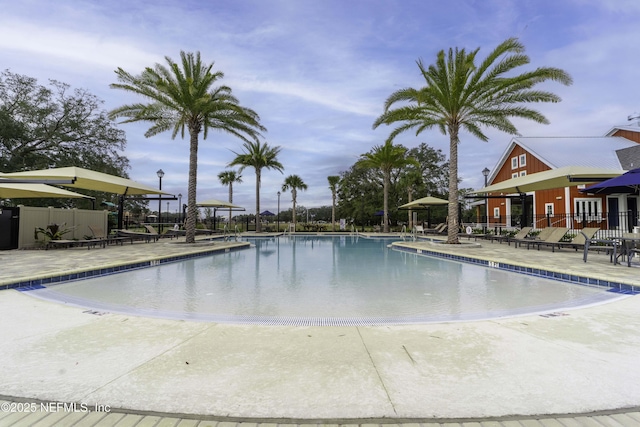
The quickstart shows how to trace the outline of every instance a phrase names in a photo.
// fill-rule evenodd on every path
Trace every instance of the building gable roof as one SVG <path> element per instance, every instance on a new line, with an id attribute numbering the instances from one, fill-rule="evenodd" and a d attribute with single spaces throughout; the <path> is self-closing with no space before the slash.
<path id="1" fill-rule="evenodd" d="M 611 128 L 605 135 L 606 136 L 610 136 L 614 135 L 617 131 L 621 130 L 640 133 L 640 125 L 619 125 Z"/>
<path id="2" fill-rule="evenodd" d="M 488 181 L 491 183 L 504 164 L 508 161 L 511 153 L 516 145 L 518 145 L 552 169 L 568 166 L 579 166 L 626 170 L 623 166 L 633 163 L 636 155 L 640 156 L 640 151 L 630 150 L 622 154 L 621 159 L 616 151 L 636 147 L 640 147 L 637 143 L 621 137 L 604 136 L 606 137 L 514 137 L 493 169 Z"/>

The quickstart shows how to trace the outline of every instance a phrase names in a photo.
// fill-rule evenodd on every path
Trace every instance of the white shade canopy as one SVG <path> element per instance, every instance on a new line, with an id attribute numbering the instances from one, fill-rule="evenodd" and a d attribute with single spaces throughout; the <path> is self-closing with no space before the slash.
<path id="1" fill-rule="evenodd" d="M 81 198 L 94 199 L 93 197 L 69 191 L 48 185 L 36 183 L 8 183 L 4 182 L 0 184 L 0 198 L 54 198 Z"/>
<path id="2" fill-rule="evenodd" d="M 618 169 L 610 169 L 593 167 L 573 166 L 564 167 L 531 174 L 510 179 L 476 190 L 473 194 L 500 193 L 507 194 L 522 193 L 574 186 L 591 182 L 596 182 L 615 177 L 620 175 L 625 171 Z"/>
<path id="3" fill-rule="evenodd" d="M 66 184 L 60 184 L 66 187 L 87 189 L 91 190 L 124 195 L 164 194 L 165 196 L 170 194 L 129 179 L 77 167 L 65 167 L 61 168 L 56 168 L 3 174 L 2 177 L 7 178 L 42 180 L 69 179 L 76 180 L 72 183 Z"/>

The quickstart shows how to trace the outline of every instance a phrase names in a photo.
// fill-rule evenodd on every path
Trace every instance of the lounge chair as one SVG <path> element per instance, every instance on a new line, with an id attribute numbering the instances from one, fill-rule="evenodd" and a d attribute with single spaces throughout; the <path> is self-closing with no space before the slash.
<path id="1" fill-rule="evenodd" d="M 586 264 L 587 260 L 588 252 L 591 247 L 599 251 L 604 249 L 610 256 L 610 261 L 617 264 L 618 252 L 622 253 L 621 250 L 622 249 L 620 240 L 608 239 L 588 238 L 588 236 L 581 231 L 580 233 L 584 235 L 585 242 L 583 252 L 583 260 Z"/>
<path id="2" fill-rule="evenodd" d="M 423 227 L 424 232 L 427 233 L 432 233 L 445 226 L 446 224 L 446 222 L 442 222 L 444 223 L 439 223 L 439 224 L 432 228 L 425 228 Z"/>
<path id="3" fill-rule="evenodd" d="M 428 229 L 424 231 L 428 234 L 442 235 L 447 233 L 447 224 L 445 223 L 441 223 L 433 229 Z"/>
<path id="4" fill-rule="evenodd" d="M 553 245 L 552 249 L 557 246 L 559 250 L 564 247 L 574 248 L 576 251 L 581 248 L 583 248 L 587 240 L 593 239 L 595 235 L 600 229 L 599 227 L 588 227 L 582 229 L 578 234 L 574 236 L 570 242 L 559 242 Z"/>
<path id="5" fill-rule="evenodd" d="M 554 252 L 555 248 L 564 237 L 569 230 L 567 227 L 546 227 L 552 230 L 548 235 L 543 238 L 534 239 L 527 243 L 527 250 L 531 246 L 536 246 L 538 251 L 540 248 L 540 246 L 552 246 L 552 252 Z"/>
<path id="6" fill-rule="evenodd" d="M 533 241 L 539 241 L 546 240 L 549 236 L 556 229 L 553 227 L 548 227 L 540 230 L 540 231 L 537 235 L 532 237 L 516 238 L 511 238 L 510 241 L 514 242 L 516 247 L 520 246 L 523 244 L 529 244 Z M 531 232 L 527 233 L 530 234 Z M 529 246 L 526 247 L 529 248 Z"/>
<path id="7" fill-rule="evenodd" d="M 485 238 L 491 241 L 496 240 L 500 243 L 502 243 L 502 241 L 506 241 L 510 246 L 511 241 L 517 241 L 524 240 L 533 229 L 533 227 L 522 227 L 515 235 L 511 237 L 507 235 L 495 235 L 489 234 L 485 235 Z"/>
<path id="8" fill-rule="evenodd" d="M 101 242 L 105 245 L 112 243 L 118 243 L 123 244 L 124 240 L 131 240 L 131 243 L 133 243 L 132 239 L 125 237 L 110 236 L 105 233 L 102 227 L 97 226 L 93 225 L 89 225 L 88 227 L 92 234 L 93 238 Z"/>
<path id="9" fill-rule="evenodd" d="M 133 240 L 145 240 L 147 243 L 151 241 L 157 242 L 160 236 L 154 228 L 150 226 L 145 226 L 148 232 L 138 232 L 127 230 L 117 230 L 118 237 L 122 237 L 129 238 Z"/>
<path id="10" fill-rule="evenodd" d="M 416 233 L 420 233 L 423 234 L 425 233 L 424 228 L 422 225 L 416 225 L 414 228 Z"/>

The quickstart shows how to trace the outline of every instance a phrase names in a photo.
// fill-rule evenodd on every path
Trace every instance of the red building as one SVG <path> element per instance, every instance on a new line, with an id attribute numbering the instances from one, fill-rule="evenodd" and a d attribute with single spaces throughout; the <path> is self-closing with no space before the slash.
<path id="1" fill-rule="evenodd" d="M 576 184 L 571 186 L 527 192 L 523 194 L 490 193 L 488 199 L 488 217 L 478 222 L 494 227 L 521 227 L 523 218 L 527 225 L 542 228 L 552 225 L 579 229 L 586 226 L 627 231 L 638 225 L 639 196 L 623 194 L 603 196 L 579 192 L 590 184 Z M 597 168 L 620 171 L 620 175 L 628 170 L 640 167 L 640 123 L 629 126 L 615 126 L 604 137 L 514 137 L 488 176 L 488 184 L 492 185 L 518 177 L 570 166 Z"/>

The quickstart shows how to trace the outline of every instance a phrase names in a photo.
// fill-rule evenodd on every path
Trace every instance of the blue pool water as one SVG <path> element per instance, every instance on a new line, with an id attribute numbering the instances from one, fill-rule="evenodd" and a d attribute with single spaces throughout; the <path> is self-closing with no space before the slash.
<path id="1" fill-rule="evenodd" d="M 547 312 L 602 302 L 618 297 L 597 288 L 577 285 L 389 249 L 389 239 L 366 239 L 353 236 L 322 237 L 318 236 L 300 237 L 292 237 L 247 239 L 255 246 L 249 249 L 225 253 L 102 277 L 64 283 L 29 292 L 35 296 L 88 308 L 93 310 L 182 319 L 243 323 L 330 325 L 413 323 L 482 319 L 538 312 Z"/>

